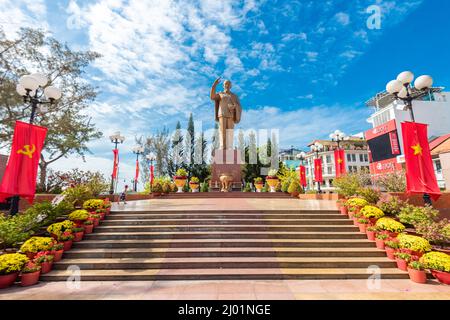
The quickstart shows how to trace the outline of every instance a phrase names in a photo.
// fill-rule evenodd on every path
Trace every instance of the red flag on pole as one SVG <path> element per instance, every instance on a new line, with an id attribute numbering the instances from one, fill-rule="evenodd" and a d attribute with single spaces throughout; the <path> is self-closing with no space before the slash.
<path id="1" fill-rule="evenodd" d="M 314 171 L 315 181 L 318 182 L 323 183 L 322 168 L 322 159 L 320 158 L 314 160 Z"/>
<path id="2" fill-rule="evenodd" d="M 426 193 L 430 195 L 432 199 L 436 201 L 440 197 L 441 193 L 440 189 L 438 185 L 433 165 L 428 141 L 427 128 L 426 124 L 411 122 L 405 122 L 401 123 L 402 128 L 403 143 L 406 165 L 407 193 L 418 193 L 422 194 Z"/>
<path id="3" fill-rule="evenodd" d="M 0 201 L 4 201 L 5 199 L 15 195 L 23 197 L 32 203 L 35 195 L 37 172 L 40 159 L 41 151 L 43 147 L 47 132 L 47 128 L 26 123 L 20 121 L 16 121 L 11 151 L 2 181 L 0 187 Z"/>
<path id="4" fill-rule="evenodd" d="M 153 185 L 154 177 L 154 167 L 152 164 L 150 167 L 150 185 Z"/>
<path id="5" fill-rule="evenodd" d="M 113 149 L 114 159 L 113 167 L 112 178 L 115 179 L 117 178 L 118 166 L 119 160 L 118 149 Z"/>
<path id="6" fill-rule="evenodd" d="M 306 187 L 307 185 L 306 174 L 306 170 L 305 166 L 301 165 L 299 167 L 300 182 L 301 186 Z"/>
<path id="7" fill-rule="evenodd" d="M 336 173 L 336 177 L 339 177 L 345 174 L 346 173 L 345 158 L 345 152 L 343 149 L 339 149 L 334 151 L 335 169 Z"/>
<path id="8" fill-rule="evenodd" d="M 136 168 L 135 177 L 135 181 L 137 181 L 139 177 L 139 162 L 140 161 L 136 160 Z"/>

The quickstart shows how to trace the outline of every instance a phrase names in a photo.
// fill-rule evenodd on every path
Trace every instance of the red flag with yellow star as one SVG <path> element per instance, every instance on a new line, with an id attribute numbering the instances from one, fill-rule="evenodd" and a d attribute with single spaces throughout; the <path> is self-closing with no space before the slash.
<path id="1" fill-rule="evenodd" d="M 336 173 L 336 177 L 339 177 L 345 174 L 346 173 L 345 158 L 345 152 L 343 149 L 339 149 L 334 151 L 335 169 Z"/>
<path id="2" fill-rule="evenodd" d="M 306 170 L 305 166 L 301 165 L 299 167 L 300 183 L 302 187 L 306 187 L 307 186 L 306 171 Z"/>
<path id="3" fill-rule="evenodd" d="M 40 162 L 41 151 L 43 147 L 47 132 L 47 128 L 26 123 L 20 121 L 16 121 L 10 155 L 8 161 L 0 186 L 0 201 L 4 201 L 7 198 L 17 195 L 27 199 L 31 203 L 33 202 L 36 186 L 36 182 L 39 160 Z"/>
<path id="4" fill-rule="evenodd" d="M 314 181 L 322 183 L 323 182 L 322 167 L 322 159 L 320 158 L 314 160 L 314 177 L 315 177 Z"/>
<path id="5" fill-rule="evenodd" d="M 441 194 L 437 181 L 433 165 L 428 141 L 427 128 L 426 124 L 411 122 L 404 122 L 400 125 L 402 126 L 403 143 L 406 165 L 407 191 L 409 193 L 429 194 L 433 200 L 437 200 Z"/>

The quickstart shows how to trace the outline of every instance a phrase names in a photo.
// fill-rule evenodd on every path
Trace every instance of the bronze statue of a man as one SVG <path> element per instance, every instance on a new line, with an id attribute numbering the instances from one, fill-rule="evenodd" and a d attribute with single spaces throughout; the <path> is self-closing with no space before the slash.
<path id="1" fill-rule="evenodd" d="M 216 88 L 220 81 L 220 77 L 213 82 L 210 94 L 210 98 L 215 101 L 215 118 L 219 123 L 220 149 L 233 149 L 234 125 L 240 122 L 242 110 L 238 97 L 230 91 L 232 86 L 230 80 L 225 80 L 223 84 L 224 90 L 223 92 L 216 93 Z"/>

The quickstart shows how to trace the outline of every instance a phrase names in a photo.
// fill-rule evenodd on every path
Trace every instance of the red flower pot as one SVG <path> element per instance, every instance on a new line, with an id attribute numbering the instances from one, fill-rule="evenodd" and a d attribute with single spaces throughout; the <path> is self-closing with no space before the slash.
<path id="1" fill-rule="evenodd" d="M 348 215 L 350 219 L 354 219 L 353 218 L 355 212 L 353 211 L 349 211 L 348 209 Z"/>
<path id="2" fill-rule="evenodd" d="M 340 209 L 340 213 L 343 215 L 348 215 L 348 208 L 345 206 L 341 206 Z"/>
<path id="3" fill-rule="evenodd" d="M 367 231 L 366 229 L 366 232 L 368 240 L 373 241 L 375 241 L 375 231 Z"/>
<path id="4" fill-rule="evenodd" d="M 35 257 L 37 253 L 31 252 L 27 252 L 26 255 L 30 260 L 34 259 L 34 257 Z"/>
<path id="5" fill-rule="evenodd" d="M 92 224 L 90 225 L 84 225 L 84 232 L 85 234 L 89 234 L 93 232 L 93 229 L 94 225 Z"/>
<path id="6" fill-rule="evenodd" d="M 99 225 L 99 219 L 93 219 L 93 226 L 96 227 Z"/>
<path id="7" fill-rule="evenodd" d="M 368 225 L 359 223 L 358 226 L 361 233 L 366 233 L 366 230 L 367 226 Z"/>
<path id="8" fill-rule="evenodd" d="M 402 259 L 396 258 L 397 267 L 401 270 L 406 271 L 407 271 L 407 267 L 408 265 L 407 261 Z"/>
<path id="9" fill-rule="evenodd" d="M 408 268 L 407 269 L 410 279 L 414 282 L 424 284 L 427 282 L 426 272 L 423 270 L 419 270 Z"/>
<path id="10" fill-rule="evenodd" d="M 371 218 L 367 219 L 369 220 L 369 225 L 371 226 L 375 226 L 376 222 L 378 219 L 376 218 Z"/>
<path id="11" fill-rule="evenodd" d="M 450 274 L 449 272 L 445 272 L 436 270 L 431 270 L 432 275 L 441 283 L 443 283 L 447 285 L 450 285 Z"/>
<path id="12" fill-rule="evenodd" d="M 386 246 L 385 249 L 387 256 L 390 260 L 395 260 L 395 254 L 396 250 L 392 248 Z"/>
<path id="13" fill-rule="evenodd" d="M 64 241 L 64 246 L 63 250 L 65 251 L 69 251 L 71 249 L 73 242 L 73 240 L 67 240 L 69 241 Z"/>
<path id="14" fill-rule="evenodd" d="M 77 228 L 83 227 L 82 226 L 84 222 L 85 221 L 79 220 L 75 220 L 72 222 L 74 222 Z"/>
<path id="15" fill-rule="evenodd" d="M 61 260 L 62 258 L 62 257 L 64 250 L 63 249 L 56 251 L 52 251 L 52 255 L 54 256 L 54 261 L 57 262 Z"/>
<path id="16" fill-rule="evenodd" d="M 384 240 L 380 239 L 375 239 L 376 245 L 377 248 L 383 250 L 385 249 L 385 245 Z"/>
<path id="17" fill-rule="evenodd" d="M 352 218 L 353 220 L 353 224 L 356 226 L 358 226 L 359 223 L 358 222 L 359 218 L 354 217 Z"/>
<path id="18" fill-rule="evenodd" d="M 98 214 L 100 214 L 100 220 L 104 220 L 105 216 L 105 213 L 103 212 Z"/>
<path id="19" fill-rule="evenodd" d="M 84 233 L 85 232 L 76 232 L 78 233 L 74 233 L 74 237 L 73 241 L 76 242 L 80 242 L 82 240 Z"/>
<path id="20" fill-rule="evenodd" d="M 0 275 L 0 289 L 9 287 L 9 286 L 13 285 L 17 278 L 19 273 L 18 272 L 14 272 L 16 273 L 13 273 L 5 275 Z"/>
<path id="21" fill-rule="evenodd" d="M 38 270 L 38 271 L 30 273 L 22 273 L 21 278 L 21 286 L 30 286 L 35 284 L 38 283 L 40 275 L 40 270 Z"/>
<path id="22" fill-rule="evenodd" d="M 41 264 L 41 273 L 44 274 L 45 274 L 51 271 L 53 262 L 44 262 L 42 263 Z"/>

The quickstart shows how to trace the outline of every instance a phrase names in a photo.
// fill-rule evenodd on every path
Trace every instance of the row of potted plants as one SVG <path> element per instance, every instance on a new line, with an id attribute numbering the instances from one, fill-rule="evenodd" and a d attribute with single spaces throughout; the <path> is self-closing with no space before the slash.
<path id="1" fill-rule="evenodd" d="M 68 219 L 61 222 L 53 223 L 47 227 L 47 231 L 50 235 L 49 237 L 41 236 L 34 236 L 25 241 L 20 248 L 18 253 L 6 254 L 0 255 L 0 288 L 5 288 L 11 286 L 17 279 L 20 274 L 21 286 L 28 286 L 36 284 L 39 280 L 40 275 L 50 272 L 52 269 L 53 263 L 61 260 L 65 251 L 69 251 L 72 248 L 73 242 L 77 242 L 83 239 L 84 234 L 92 233 L 95 226 L 109 214 L 111 204 L 108 199 L 103 200 L 99 199 L 91 199 L 84 202 L 83 209 L 76 210 L 68 215 Z"/>
<path id="2" fill-rule="evenodd" d="M 365 199 L 359 198 L 352 198 L 345 201 L 338 202 L 341 214 L 348 215 L 359 228 L 360 232 L 366 234 L 368 239 L 375 242 L 378 249 L 385 251 L 388 258 L 396 261 L 398 268 L 408 272 L 411 280 L 418 283 L 426 283 L 427 275 L 426 270 L 429 270 L 436 279 L 441 283 L 450 284 L 450 257 L 447 253 L 431 251 L 432 247 L 428 240 L 422 237 L 405 233 L 405 226 L 394 218 L 386 217 L 381 209 L 368 203 Z"/>

